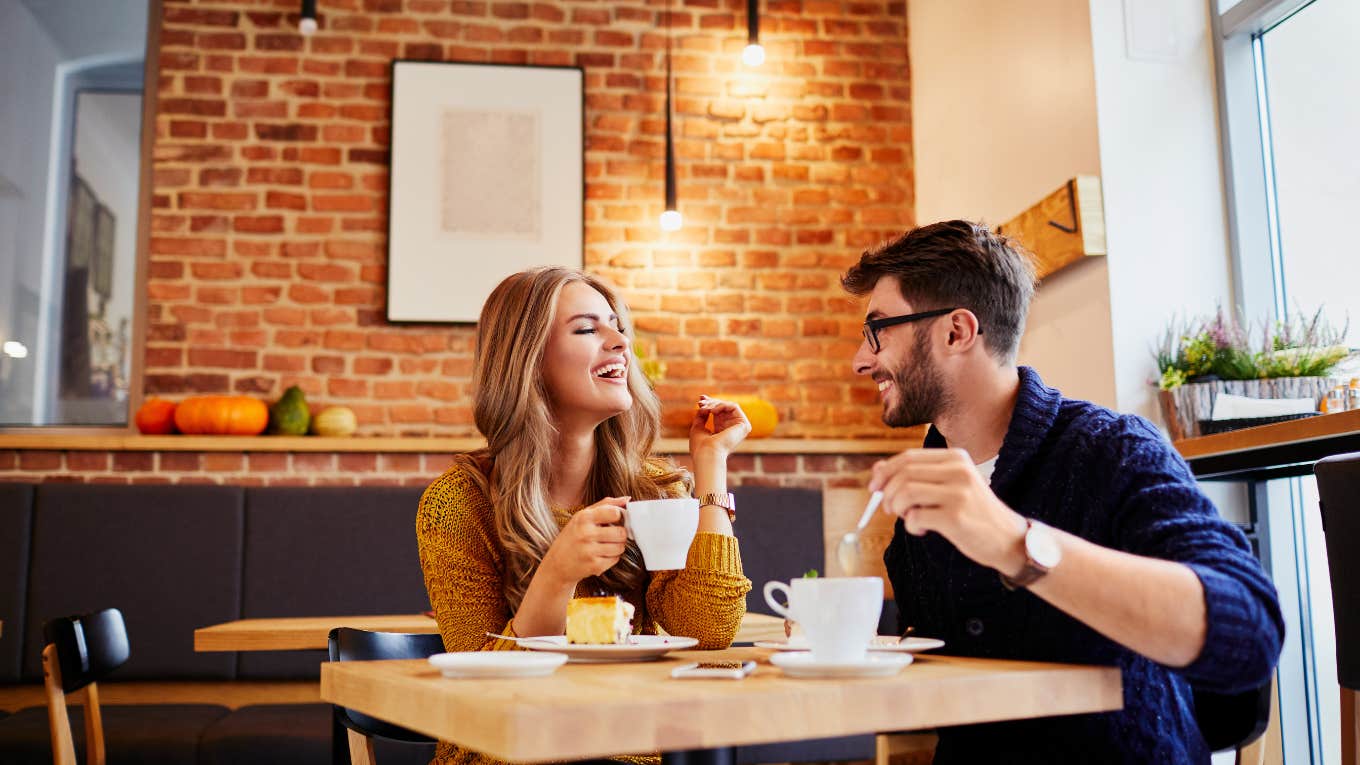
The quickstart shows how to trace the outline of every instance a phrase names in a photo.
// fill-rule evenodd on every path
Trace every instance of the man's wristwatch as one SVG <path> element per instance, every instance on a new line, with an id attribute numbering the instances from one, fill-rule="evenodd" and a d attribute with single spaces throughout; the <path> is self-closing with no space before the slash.
<path id="1" fill-rule="evenodd" d="M 727 512 L 730 522 L 735 522 L 736 513 L 735 510 L 735 501 L 733 493 L 707 493 L 700 499 L 700 507 L 711 506 L 719 507 L 723 509 Z"/>
<path id="2" fill-rule="evenodd" d="M 1049 526 L 1032 519 L 1026 519 L 1027 528 L 1023 539 L 1026 556 L 1025 567 L 1014 577 L 1008 577 L 1005 573 L 998 572 L 1002 584 L 1010 590 L 1028 586 L 1044 576 L 1061 562 L 1062 550 L 1057 537 Z"/>

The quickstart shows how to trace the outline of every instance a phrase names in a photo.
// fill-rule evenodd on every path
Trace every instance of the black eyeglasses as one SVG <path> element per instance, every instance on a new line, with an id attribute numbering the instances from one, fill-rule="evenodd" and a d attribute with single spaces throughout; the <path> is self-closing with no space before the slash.
<path id="1" fill-rule="evenodd" d="M 939 309 L 892 317 L 869 319 L 864 322 L 862 329 L 862 333 L 872 352 L 876 354 L 882 349 L 878 336 L 879 331 L 885 328 L 924 319 L 945 315 L 960 309 L 956 307 Z M 982 334 L 982 330 L 978 329 L 978 334 Z"/>

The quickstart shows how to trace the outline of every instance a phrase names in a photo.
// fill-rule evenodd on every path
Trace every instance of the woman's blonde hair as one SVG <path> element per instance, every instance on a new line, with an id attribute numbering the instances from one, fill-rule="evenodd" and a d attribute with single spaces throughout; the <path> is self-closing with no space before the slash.
<path id="1" fill-rule="evenodd" d="M 549 502 L 550 471 L 557 433 L 541 368 L 560 294 L 568 283 L 584 283 L 600 293 L 618 317 L 620 328 L 630 327 L 627 308 L 615 291 L 598 278 L 577 269 L 544 267 L 522 271 L 503 280 L 486 300 L 479 319 L 473 376 L 474 422 L 489 444 L 486 450 L 462 458 L 491 501 L 497 533 L 505 551 L 504 592 L 512 611 L 517 610 L 533 574 L 560 530 Z M 585 501 L 592 503 L 607 496 L 629 496 L 637 500 L 666 497 L 668 487 L 689 477 L 668 462 L 648 459 L 660 427 L 660 404 L 630 350 L 626 384 L 634 402 L 630 409 L 603 422 L 596 430 L 594 461 L 585 486 Z M 642 585 L 646 574 L 637 545 L 630 541 L 622 559 L 588 586 L 612 593 L 630 593 Z"/>

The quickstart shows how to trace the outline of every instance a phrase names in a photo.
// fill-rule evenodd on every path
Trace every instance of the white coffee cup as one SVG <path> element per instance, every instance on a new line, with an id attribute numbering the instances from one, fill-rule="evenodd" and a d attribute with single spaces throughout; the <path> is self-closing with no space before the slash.
<path id="1" fill-rule="evenodd" d="M 814 661 L 830 663 L 851 663 L 864 660 L 869 643 L 877 632 L 883 598 L 883 581 L 878 577 L 795 578 L 790 585 L 780 581 L 771 581 L 764 585 L 764 598 L 774 611 L 798 623 L 806 636 Z M 774 600 L 775 591 L 783 591 L 788 603 L 787 608 Z"/>
<path id="2" fill-rule="evenodd" d="M 623 516 L 629 539 L 635 540 L 642 553 L 647 570 L 669 570 L 685 568 L 688 552 L 697 530 L 699 515 L 699 501 L 694 498 L 676 498 L 672 499 L 641 500 L 628 502 Z"/>

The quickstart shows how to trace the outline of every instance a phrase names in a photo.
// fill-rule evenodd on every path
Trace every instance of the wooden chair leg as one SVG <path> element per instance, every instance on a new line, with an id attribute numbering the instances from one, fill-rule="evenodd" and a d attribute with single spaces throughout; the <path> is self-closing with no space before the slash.
<path id="1" fill-rule="evenodd" d="M 1357 691 L 1346 687 L 1340 687 L 1341 758 L 1343 765 L 1360 765 L 1360 712 L 1360 705 Z"/>
<path id="2" fill-rule="evenodd" d="M 347 729 L 350 755 L 352 765 L 374 765 L 375 759 L 372 741 L 370 738 L 352 730 Z"/>
<path id="3" fill-rule="evenodd" d="M 48 710 L 54 765 L 76 765 L 76 759 L 74 745 L 67 708 L 65 694 L 62 687 L 60 668 L 54 645 L 47 645 L 42 652 L 42 662 L 44 670 L 44 681 Z"/>
<path id="4" fill-rule="evenodd" d="M 86 702 L 84 712 L 84 723 L 88 765 L 105 765 L 106 758 L 105 751 L 105 742 L 103 736 L 102 716 L 96 683 L 90 683 L 85 689 Z"/>

